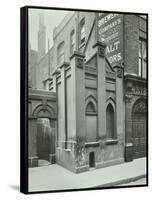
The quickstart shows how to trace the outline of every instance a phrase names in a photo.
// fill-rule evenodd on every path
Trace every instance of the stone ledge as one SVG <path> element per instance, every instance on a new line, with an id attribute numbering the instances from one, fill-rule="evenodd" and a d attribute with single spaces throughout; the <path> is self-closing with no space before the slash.
<path id="1" fill-rule="evenodd" d="M 87 142 L 85 143 L 85 147 L 97 147 L 101 144 L 100 143 L 99 141 L 94 141 L 96 142 Z"/>
<path id="2" fill-rule="evenodd" d="M 118 140 L 110 139 L 112 140 L 107 140 L 105 141 L 106 145 L 111 145 L 119 143 L 118 142 Z"/>

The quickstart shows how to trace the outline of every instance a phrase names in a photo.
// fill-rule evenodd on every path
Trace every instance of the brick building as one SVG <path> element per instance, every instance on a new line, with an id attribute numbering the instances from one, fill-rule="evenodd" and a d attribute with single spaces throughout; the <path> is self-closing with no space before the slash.
<path id="1" fill-rule="evenodd" d="M 55 162 L 76 173 L 86 171 L 93 167 L 98 168 L 120 163 L 131 161 L 137 158 L 147 156 L 147 16 L 143 15 L 108 13 L 82 12 L 77 12 L 69 11 L 69 13 L 58 26 L 54 29 L 53 36 L 54 45 L 46 54 L 45 53 L 35 66 L 37 77 L 36 85 L 37 90 L 33 90 L 34 94 L 41 89 L 48 90 L 40 93 L 41 99 L 37 95 L 32 95 L 32 89 L 30 89 L 31 109 L 29 118 L 33 115 L 39 104 L 35 108 L 33 102 L 36 96 L 41 104 L 42 110 L 52 114 L 47 115 L 39 109 L 40 114 L 39 117 L 35 116 L 35 121 L 38 118 L 49 118 L 51 122 L 53 121 L 53 132 L 49 138 L 50 143 L 47 145 L 54 146 L 48 152 L 47 160 L 51 163 Z M 30 149 L 30 161 L 29 166 L 36 166 L 38 158 L 36 137 L 32 140 L 30 135 L 29 138 L 32 141 L 35 154 Z M 40 128 L 35 128 L 35 134 L 39 134 Z M 53 106 L 51 107 L 51 100 Z M 34 162 L 32 160 L 33 156 Z"/>

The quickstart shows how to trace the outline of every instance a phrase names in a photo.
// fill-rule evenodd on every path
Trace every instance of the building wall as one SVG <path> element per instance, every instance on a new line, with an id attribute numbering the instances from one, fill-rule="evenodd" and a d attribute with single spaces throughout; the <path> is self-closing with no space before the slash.
<path id="1" fill-rule="evenodd" d="M 44 141 L 38 141 L 41 133 L 40 126 L 44 128 L 44 125 L 46 128 L 46 122 L 45 124 L 44 118 L 48 120 L 50 125 L 45 133 L 49 133 L 48 136 L 49 141 L 47 141 L 48 147 L 48 155 L 45 156 L 47 156 L 50 163 L 55 163 L 55 154 L 56 134 L 56 115 L 57 111 L 56 104 L 56 94 L 52 92 L 41 91 L 36 89 L 29 89 L 28 92 L 28 143 L 28 155 L 29 167 L 33 167 L 38 166 L 38 160 L 40 159 L 38 153 L 38 142 L 40 142 L 42 147 Z M 42 152 L 45 149 L 41 149 Z"/>
<path id="2" fill-rule="evenodd" d="M 124 89 L 126 86 L 124 73 L 132 74 L 133 76 L 137 76 L 139 72 L 139 36 L 146 37 L 145 32 L 145 22 L 136 15 L 124 15 L 123 20 L 123 34 L 120 40 L 122 42 L 124 58 L 123 63 L 112 67 L 105 55 L 106 46 L 99 42 L 97 43 L 96 31 L 95 13 L 81 12 L 77 13 L 70 13 L 54 31 L 54 44 L 52 52 L 52 68 L 58 69 L 52 73 L 52 78 L 50 84 L 50 90 L 56 92 L 57 98 L 57 136 L 56 157 L 57 163 L 70 170 L 77 173 L 89 170 L 91 160 L 90 156 L 93 152 L 94 158 L 94 167 L 97 168 L 103 167 L 124 162 L 127 150 L 126 147 L 132 140 L 131 108 L 130 104 L 126 103 L 126 94 Z M 107 137 L 107 109 L 108 105 L 112 105 L 114 116 L 114 123 L 113 127 L 115 135 L 110 138 Z M 57 46 L 64 41 L 65 43 L 65 62 L 59 66 L 57 62 Z M 38 79 L 39 84 L 41 79 L 45 79 L 44 72 L 48 67 L 47 54 L 41 61 L 39 65 L 39 71 L 40 79 Z M 71 56 L 70 47 L 70 34 L 72 30 L 75 30 L 75 35 L 76 49 L 80 50 Z M 80 45 L 80 23 L 83 18 L 85 18 L 85 28 L 86 34 L 85 39 L 85 43 Z M 94 107 L 90 114 L 86 112 L 86 108 L 90 101 Z M 142 78 L 138 78 L 137 85 L 143 85 Z M 137 96 L 132 98 L 137 100 Z M 129 85 L 129 91 L 132 86 Z"/>
<path id="3" fill-rule="evenodd" d="M 29 74 L 28 72 L 29 77 L 28 78 L 30 82 L 31 87 L 34 87 L 35 89 L 36 85 L 36 75 L 37 69 L 36 69 L 38 61 L 38 55 L 37 51 L 30 49 L 29 49 L 28 68 Z"/>
<path id="4" fill-rule="evenodd" d="M 139 40 L 141 36 L 144 39 L 146 39 L 146 35 L 147 29 L 146 24 L 146 20 L 141 17 L 138 15 L 124 15 L 124 58 L 125 72 L 137 75 L 138 77 L 139 73 Z"/>
<path id="5" fill-rule="evenodd" d="M 53 55 L 53 67 L 55 70 L 58 66 L 57 59 L 57 49 L 60 43 L 64 41 L 65 43 L 64 48 L 65 58 L 65 62 L 68 62 L 71 55 L 70 50 L 70 35 L 72 30 L 75 30 L 75 43 L 76 41 L 76 23 L 76 14 L 74 12 L 70 12 L 70 13 L 67 18 L 66 18 L 62 21 L 62 25 L 55 29 L 53 35 L 54 48 Z"/>
<path id="6" fill-rule="evenodd" d="M 84 53 L 86 47 L 85 47 L 87 44 L 89 40 L 90 42 L 90 37 L 92 36 L 95 41 L 95 36 L 94 32 L 91 36 L 90 34 L 92 31 L 93 24 L 95 19 L 95 13 L 93 12 L 78 12 L 78 26 L 80 32 L 80 30 L 80 23 L 83 18 L 85 19 L 85 42 L 84 44 L 80 44 L 80 33 L 79 31 L 78 36 L 78 40 L 79 48 L 80 52 Z M 88 50 L 86 55 L 85 53 L 85 58 L 87 61 L 87 57 L 88 59 L 90 55 L 88 54 L 92 53 L 93 49 L 90 51 Z M 93 30 L 95 31 L 95 27 Z M 94 43 L 90 44 L 93 45 L 93 44 Z"/>
<path id="7" fill-rule="evenodd" d="M 139 63 L 139 25 L 138 21 L 139 17 L 136 15 L 124 15 L 124 56 L 125 72 L 130 73 L 137 74 L 139 73 L 138 69 Z"/>
<path id="8" fill-rule="evenodd" d="M 44 57 L 40 59 L 40 60 L 35 67 L 36 67 L 36 73 L 35 71 L 36 79 L 36 88 L 38 89 L 45 90 L 49 90 L 48 87 L 48 83 L 47 79 L 51 76 L 50 75 L 53 71 L 53 58 L 54 60 L 53 53 L 53 48 L 51 48 L 45 55 Z"/>

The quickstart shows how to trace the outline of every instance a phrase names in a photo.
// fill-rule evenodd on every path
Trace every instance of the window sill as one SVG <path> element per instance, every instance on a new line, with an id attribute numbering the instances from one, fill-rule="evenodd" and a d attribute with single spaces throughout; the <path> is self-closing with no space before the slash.
<path id="1" fill-rule="evenodd" d="M 87 147 L 95 147 L 99 146 L 100 142 L 99 141 L 96 141 L 92 142 L 86 142 L 85 145 Z"/>
<path id="2" fill-rule="evenodd" d="M 68 152 L 71 152 L 71 149 L 67 149 L 64 151 Z"/>
<path id="3" fill-rule="evenodd" d="M 106 145 L 111 145 L 119 143 L 118 142 L 118 140 L 114 139 L 110 139 L 106 140 Z"/>

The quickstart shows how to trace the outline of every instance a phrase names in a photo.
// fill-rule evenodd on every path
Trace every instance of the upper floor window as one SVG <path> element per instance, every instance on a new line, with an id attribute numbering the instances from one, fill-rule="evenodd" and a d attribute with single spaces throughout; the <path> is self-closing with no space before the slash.
<path id="1" fill-rule="evenodd" d="M 61 42 L 58 47 L 57 50 L 57 64 L 62 64 L 63 63 L 65 58 L 64 51 L 64 42 Z"/>
<path id="2" fill-rule="evenodd" d="M 139 76 L 143 77 L 144 78 L 148 77 L 147 76 L 147 47 L 146 40 L 140 39 L 139 42 Z"/>
<path id="3" fill-rule="evenodd" d="M 75 31 L 73 29 L 70 36 L 70 47 L 71 55 L 75 50 Z"/>
<path id="4" fill-rule="evenodd" d="M 80 23 L 80 44 L 84 43 L 85 41 L 85 19 L 83 18 Z"/>

